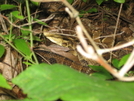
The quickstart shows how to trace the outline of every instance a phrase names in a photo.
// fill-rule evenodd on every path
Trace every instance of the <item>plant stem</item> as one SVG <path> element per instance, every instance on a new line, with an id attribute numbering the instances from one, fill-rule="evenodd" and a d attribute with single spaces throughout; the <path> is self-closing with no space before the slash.
<path id="1" fill-rule="evenodd" d="M 31 19 L 29 5 L 29 0 L 25 0 L 26 4 L 27 13 L 28 17 L 28 23 L 30 23 L 29 28 L 29 30 L 32 31 Z M 33 48 L 33 36 L 32 32 L 30 32 L 30 46 L 32 50 Z M 32 51 L 33 56 L 36 63 L 38 64 L 38 61 L 34 52 Z"/>
<path id="2" fill-rule="evenodd" d="M 10 24 L 10 29 L 9 38 L 9 42 L 12 42 L 12 32 L 13 26 L 14 25 Z M 12 13 L 10 13 L 11 18 L 11 22 L 13 22 Z"/>

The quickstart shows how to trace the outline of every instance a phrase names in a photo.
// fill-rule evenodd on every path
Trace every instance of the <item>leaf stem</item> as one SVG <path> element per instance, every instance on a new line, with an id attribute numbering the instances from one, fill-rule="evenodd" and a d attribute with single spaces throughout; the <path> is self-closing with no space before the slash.
<path id="1" fill-rule="evenodd" d="M 29 30 L 32 31 L 31 19 L 29 5 L 29 0 L 25 0 L 26 4 L 27 13 L 28 17 L 28 23 L 30 23 L 29 28 Z M 32 32 L 30 32 L 30 43 L 31 51 L 33 48 L 33 36 Z M 38 64 L 38 61 L 34 52 L 32 50 L 32 54 L 36 63 Z"/>

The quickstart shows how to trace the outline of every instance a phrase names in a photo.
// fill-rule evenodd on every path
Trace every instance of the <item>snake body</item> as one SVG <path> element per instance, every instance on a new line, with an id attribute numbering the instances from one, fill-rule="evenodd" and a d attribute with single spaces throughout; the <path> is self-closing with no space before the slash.
<path id="1" fill-rule="evenodd" d="M 74 69 L 84 73 L 89 74 L 92 72 L 91 68 L 90 68 L 87 66 L 83 66 L 79 63 L 72 60 L 63 56 L 49 51 L 41 50 L 35 50 L 35 52 L 40 63 L 45 62 L 43 63 L 55 64 L 56 63 L 66 65 Z"/>

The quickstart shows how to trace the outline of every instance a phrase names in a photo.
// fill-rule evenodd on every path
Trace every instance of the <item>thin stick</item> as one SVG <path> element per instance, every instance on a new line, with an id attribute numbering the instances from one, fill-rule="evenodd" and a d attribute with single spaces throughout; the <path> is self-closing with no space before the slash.
<path id="1" fill-rule="evenodd" d="M 116 37 L 115 39 L 116 35 L 116 33 L 118 28 L 119 22 L 120 17 L 123 4 L 120 4 L 120 7 L 118 15 L 116 24 L 113 36 L 113 40 L 114 40 L 112 43 L 112 47 L 114 47 Z M 112 58 L 112 53 L 110 53 L 110 60 L 109 58 L 110 62 Z"/>
<path id="2" fill-rule="evenodd" d="M 134 40 L 131 41 L 126 43 L 125 43 L 121 45 L 110 48 L 107 48 L 98 50 L 98 54 L 102 54 L 108 52 L 118 50 L 122 48 L 124 48 L 134 44 Z"/>

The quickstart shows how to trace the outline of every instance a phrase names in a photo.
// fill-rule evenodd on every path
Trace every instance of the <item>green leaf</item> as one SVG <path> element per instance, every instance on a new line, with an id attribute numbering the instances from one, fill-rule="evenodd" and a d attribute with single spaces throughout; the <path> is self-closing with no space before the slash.
<path id="1" fill-rule="evenodd" d="M 24 29 L 21 29 L 22 37 L 26 36 L 30 34 L 30 31 L 28 31 L 29 27 L 21 27 Z"/>
<path id="2" fill-rule="evenodd" d="M 18 100 L 17 99 L 13 100 L 2 100 L 5 101 L 39 101 L 36 99 L 27 98 Z"/>
<path id="3" fill-rule="evenodd" d="M 39 101 L 55 101 L 60 98 L 61 100 L 66 101 L 113 101 L 133 101 L 134 99 L 133 94 L 134 86 L 134 82 L 128 82 L 130 83 L 115 81 L 106 81 L 103 79 L 99 79 L 96 77 L 89 77 L 88 75 L 81 73 L 80 73 L 73 69 L 66 66 L 55 64 L 56 65 L 40 64 L 39 65 L 35 65 L 31 66 L 24 71 L 11 81 L 16 84 L 23 89 L 24 93 L 27 93 L 29 98 Z"/>
<path id="4" fill-rule="evenodd" d="M 0 87 L 7 88 L 7 89 L 11 89 L 11 87 L 7 82 L 5 78 L 0 74 Z"/>
<path id="5" fill-rule="evenodd" d="M 127 71 L 129 72 L 125 75 L 128 76 L 129 76 L 129 77 L 134 75 L 134 71 Z"/>
<path id="6" fill-rule="evenodd" d="M 37 41 L 41 41 L 39 37 L 35 36 L 33 36 L 33 40 Z"/>
<path id="7" fill-rule="evenodd" d="M 15 34 L 11 34 L 11 37 L 11 39 L 9 39 L 10 35 L 10 34 L 5 34 L 7 35 L 3 35 L 4 38 L 8 40 L 12 40 L 15 38 Z"/>
<path id="8" fill-rule="evenodd" d="M 85 11 L 89 13 L 98 12 L 97 8 L 94 8 L 90 9 L 87 11 Z"/>
<path id="9" fill-rule="evenodd" d="M 86 13 L 91 13 L 99 11 L 95 8 L 93 8 L 86 11 L 82 10 L 81 9 L 79 17 L 84 17 L 82 16 Z"/>
<path id="10" fill-rule="evenodd" d="M 37 6 L 41 5 L 40 4 L 40 2 L 37 2 L 31 1 L 32 3 L 33 4 Z"/>
<path id="11" fill-rule="evenodd" d="M 0 10 L 2 11 L 15 8 L 16 6 L 17 8 L 17 6 L 9 4 L 2 4 L 4 5 L 0 5 Z"/>
<path id="12" fill-rule="evenodd" d="M 15 17 L 19 19 L 24 19 L 24 16 L 20 15 L 20 12 L 18 11 L 14 11 L 10 13 Z"/>
<path id="13" fill-rule="evenodd" d="M 112 59 L 112 65 L 117 68 L 120 69 L 120 67 L 118 67 L 119 61 L 118 59 Z"/>
<path id="14" fill-rule="evenodd" d="M 126 54 L 128 55 L 123 56 L 119 62 L 118 67 L 120 67 L 124 65 L 128 59 L 130 55 L 131 54 Z"/>
<path id="15" fill-rule="evenodd" d="M 102 75 L 100 76 L 104 77 L 104 79 L 112 79 L 113 77 L 106 69 L 101 66 L 94 66 L 90 65 L 89 67 L 93 69 L 93 70 L 97 72 L 93 73 L 93 75 Z"/>
<path id="16" fill-rule="evenodd" d="M 97 4 L 100 5 L 101 5 L 104 0 L 96 0 Z"/>
<path id="17" fill-rule="evenodd" d="M 109 74 L 108 76 L 105 74 L 98 72 L 94 72 L 96 73 L 92 73 L 91 76 L 94 77 L 98 77 L 100 79 L 104 80 L 108 80 L 113 79 L 113 77 L 109 77 Z"/>
<path id="18" fill-rule="evenodd" d="M 29 62 L 22 62 L 26 65 L 32 66 L 31 65 L 33 64 Z"/>
<path id="19" fill-rule="evenodd" d="M 35 19 L 33 20 L 38 22 L 36 23 L 46 26 L 47 24 L 46 23 L 39 20 L 39 19 Z"/>
<path id="20" fill-rule="evenodd" d="M 0 59 L 2 57 L 5 51 L 5 49 L 3 45 L 0 45 Z"/>
<path id="21" fill-rule="evenodd" d="M 19 50 L 24 54 L 29 57 L 30 57 L 31 53 L 31 51 L 28 45 L 29 44 L 24 41 L 26 40 L 20 39 L 14 39 L 13 42 L 17 49 Z"/>
<path id="22" fill-rule="evenodd" d="M 80 12 L 79 17 L 83 17 L 83 15 L 87 12 L 83 10 L 80 10 L 82 11 L 78 11 Z"/>
<path id="23" fill-rule="evenodd" d="M 22 35 L 20 36 L 17 37 L 20 38 L 21 38 L 29 40 L 29 35 L 31 31 L 27 30 L 30 28 L 26 27 L 22 27 L 24 28 L 22 29 L 21 30 Z M 39 37 L 35 36 L 33 36 L 33 40 L 37 41 L 41 41 Z M 24 31 L 24 29 L 25 29 L 25 30 Z"/>
<path id="24" fill-rule="evenodd" d="M 75 0 L 67 0 L 71 5 L 74 1 Z"/>
<path id="25" fill-rule="evenodd" d="M 125 3 L 125 0 L 114 0 L 115 2 L 120 3 Z"/>
<path id="26" fill-rule="evenodd" d="M 87 2 L 89 0 L 82 0 L 83 2 Z"/>

